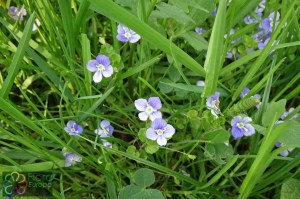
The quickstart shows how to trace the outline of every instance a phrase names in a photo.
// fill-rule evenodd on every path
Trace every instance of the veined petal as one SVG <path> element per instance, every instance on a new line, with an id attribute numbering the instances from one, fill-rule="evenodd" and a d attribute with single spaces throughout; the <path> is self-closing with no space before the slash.
<path id="1" fill-rule="evenodd" d="M 109 126 L 110 124 L 110 122 L 106 120 L 103 120 L 102 122 L 101 120 L 100 127 L 103 129 Z"/>
<path id="2" fill-rule="evenodd" d="M 161 108 L 162 108 L 162 106 L 161 101 L 159 97 L 150 97 L 148 100 L 149 105 L 154 109 L 157 110 Z"/>
<path id="3" fill-rule="evenodd" d="M 125 32 L 123 27 L 125 27 L 123 25 L 119 24 L 117 27 L 117 32 L 120 34 L 124 34 Z"/>
<path id="4" fill-rule="evenodd" d="M 148 128 L 150 129 L 147 129 L 146 133 L 146 137 L 151 140 L 157 140 L 158 136 L 158 135 L 153 128 Z"/>
<path id="5" fill-rule="evenodd" d="M 238 122 L 239 124 L 242 120 L 242 117 L 240 116 L 235 116 L 231 121 L 231 126 L 236 126 Z"/>
<path id="6" fill-rule="evenodd" d="M 108 57 L 104 55 L 99 55 L 96 57 L 96 61 L 97 60 L 99 64 L 101 64 L 106 67 L 107 66 L 111 65 L 110 64 L 110 60 L 109 57 Z"/>
<path id="7" fill-rule="evenodd" d="M 127 42 L 128 40 L 129 39 L 122 34 L 118 34 L 116 37 L 119 41 L 123 42 Z"/>
<path id="8" fill-rule="evenodd" d="M 98 70 L 97 66 L 99 63 L 95 60 L 92 60 L 88 61 L 88 62 L 86 66 L 89 71 L 94 72 Z"/>
<path id="9" fill-rule="evenodd" d="M 248 131 L 244 131 L 244 135 L 246 136 L 250 136 L 254 134 L 255 134 L 255 130 L 253 126 L 249 124 L 245 124 L 244 126 L 247 130 Z"/>
<path id="10" fill-rule="evenodd" d="M 156 119 L 161 118 L 162 118 L 162 115 L 160 111 L 155 111 L 151 113 L 150 116 L 150 120 L 153 121 Z"/>
<path id="11" fill-rule="evenodd" d="M 145 111 L 147 107 L 147 100 L 145 99 L 137 99 L 139 100 L 135 100 L 135 103 L 134 101 L 136 109 L 140 111 Z"/>
<path id="12" fill-rule="evenodd" d="M 243 135 L 244 135 L 242 130 L 239 128 L 235 126 L 232 128 L 232 136 L 233 136 L 235 140 L 241 137 L 243 137 Z"/>
<path id="13" fill-rule="evenodd" d="M 243 123 L 247 123 L 252 122 L 252 119 L 249 117 L 244 117 L 243 119 Z"/>
<path id="14" fill-rule="evenodd" d="M 165 146 L 167 144 L 167 140 L 163 135 L 159 135 L 161 136 L 158 136 L 157 141 L 158 145 L 163 146 Z"/>
<path id="15" fill-rule="evenodd" d="M 70 120 L 69 122 L 68 120 L 67 127 L 69 128 L 73 128 L 76 123 L 74 121 Z"/>
<path id="16" fill-rule="evenodd" d="M 106 65 L 105 70 L 102 71 L 103 76 L 106 77 L 110 77 L 113 73 L 113 68 L 110 64 L 109 66 L 107 66 Z"/>
<path id="17" fill-rule="evenodd" d="M 152 122 L 151 127 L 152 128 L 156 130 L 160 129 L 163 130 L 167 125 L 166 121 L 160 118 L 159 118 L 157 119 L 156 119 Z"/>
<path id="18" fill-rule="evenodd" d="M 102 72 L 98 70 L 97 70 L 93 76 L 93 80 L 96 84 L 97 83 L 101 82 L 102 78 Z"/>
<path id="19" fill-rule="evenodd" d="M 148 117 L 148 113 L 146 112 L 142 112 L 138 114 L 139 119 L 142 121 L 147 121 Z"/>
<path id="20" fill-rule="evenodd" d="M 140 38 L 140 35 L 136 34 L 133 34 L 129 39 L 130 44 L 131 43 L 135 43 L 140 40 L 141 36 Z"/>
<path id="21" fill-rule="evenodd" d="M 175 130 L 173 126 L 168 124 L 163 134 L 164 137 L 169 138 L 170 138 L 174 135 L 175 131 Z"/>

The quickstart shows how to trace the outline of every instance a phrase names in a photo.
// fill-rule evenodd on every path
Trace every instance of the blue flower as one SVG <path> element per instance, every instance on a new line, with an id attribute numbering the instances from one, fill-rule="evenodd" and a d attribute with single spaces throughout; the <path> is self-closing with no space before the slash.
<path id="1" fill-rule="evenodd" d="M 285 150 L 280 153 L 280 155 L 285 157 L 289 155 L 290 152 L 294 150 L 294 148 L 290 148 L 286 150 Z M 275 146 L 279 148 L 279 147 L 283 147 L 286 145 L 281 142 L 277 142 L 276 141 Z"/>
<path id="2" fill-rule="evenodd" d="M 255 132 L 255 131 L 254 127 L 250 124 L 248 123 L 252 121 L 253 120 L 249 117 L 244 117 L 244 118 L 240 116 L 236 116 L 232 119 L 231 123 L 232 129 L 232 136 L 236 139 L 240 138 L 244 136 L 250 136 L 254 134 Z"/>
<path id="3" fill-rule="evenodd" d="M 217 119 L 218 116 L 219 111 L 220 113 L 219 103 L 220 105 L 219 97 L 220 93 L 218 92 L 214 92 L 216 93 L 212 96 L 206 99 L 206 105 L 211 112 Z"/>
<path id="4" fill-rule="evenodd" d="M 68 153 L 64 155 L 65 159 L 65 167 L 69 167 L 75 165 L 83 160 L 82 159 L 82 158 L 74 153 Z"/>
<path id="5" fill-rule="evenodd" d="M 205 82 L 201 80 L 202 81 L 199 81 L 197 82 L 197 86 L 202 87 L 206 86 L 205 85 Z"/>
<path id="6" fill-rule="evenodd" d="M 126 42 L 135 43 L 139 41 L 141 37 L 136 33 L 132 30 L 127 27 L 120 24 L 119 24 L 117 28 L 117 30 L 118 34 L 116 38 L 120 41 L 122 42 Z"/>
<path id="7" fill-rule="evenodd" d="M 206 31 L 206 30 L 199 27 L 196 27 L 195 30 L 196 33 L 201 34 L 205 33 Z"/>
<path id="8" fill-rule="evenodd" d="M 102 140 L 103 142 L 103 146 L 108 148 L 112 148 L 112 143 L 108 142 L 109 141 Z"/>
<path id="9" fill-rule="evenodd" d="M 247 24 L 257 23 L 258 22 L 257 19 L 254 18 L 248 15 L 244 18 L 244 22 Z"/>
<path id="10" fill-rule="evenodd" d="M 10 7 L 8 12 L 11 17 L 15 20 L 18 20 L 23 21 L 24 18 L 23 17 L 27 15 L 27 13 L 26 9 L 22 7 L 19 8 L 12 6 Z"/>
<path id="11" fill-rule="evenodd" d="M 102 122 L 101 120 L 100 127 L 101 128 L 96 129 L 94 132 L 98 135 L 103 138 L 108 137 L 110 137 L 112 134 L 114 130 L 115 129 L 111 126 L 109 121 L 105 120 L 103 120 Z"/>
<path id="12" fill-rule="evenodd" d="M 280 14 L 281 13 L 277 12 L 275 22 L 274 20 L 275 14 L 273 11 L 268 17 L 262 20 L 261 24 L 262 28 L 266 31 L 272 32 L 273 26 L 275 26 L 276 27 L 279 22 Z"/>
<path id="13" fill-rule="evenodd" d="M 65 131 L 71 135 L 72 135 L 76 136 L 81 134 L 83 132 L 83 128 L 75 122 L 71 120 L 70 122 L 69 120 L 65 128 L 64 129 Z"/>
<path id="14" fill-rule="evenodd" d="M 165 146 L 167 143 L 167 139 L 169 139 L 174 135 L 175 131 L 174 127 L 171 125 L 166 123 L 166 121 L 160 118 L 156 118 L 152 123 L 151 126 L 146 132 L 146 137 L 151 140 L 156 140 L 159 146 Z"/>
<path id="15" fill-rule="evenodd" d="M 158 111 L 162 106 L 161 102 L 159 98 L 160 97 L 150 97 L 148 100 L 148 101 L 145 99 L 140 99 L 134 101 L 136 109 L 142 112 L 138 114 L 139 119 L 143 121 L 147 121 L 149 117 L 151 121 L 153 121 L 158 118 L 162 118 L 162 115 L 160 111 Z"/>
<path id="16" fill-rule="evenodd" d="M 113 73 L 113 68 L 110 64 L 110 58 L 106 56 L 101 54 L 96 57 L 96 58 L 89 61 L 86 66 L 88 70 L 95 73 L 93 76 L 93 80 L 95 83 L 99 83 L 102 79 L 102 75 L 105 77 L 110 77 Z"/>
<path id="17" fill-rule="evenodd" d="M 286 113 L 285 111 L 281 117 L 282 120 L 286 119 L 284 118 L 286 117 L 295 110 L 294 109 L 292 106 Z M 289 119 L 291 120 L 296 120 L 298 116 L 298 114 L 296 114 L 291 118 Z"/>
<path id="18" fill-rule="evenodd" d="M 250 90 L 247 86 L 246 89 L 245 87 L 240 95 L 240 98 L 244 98 L 250 91 Z"/>

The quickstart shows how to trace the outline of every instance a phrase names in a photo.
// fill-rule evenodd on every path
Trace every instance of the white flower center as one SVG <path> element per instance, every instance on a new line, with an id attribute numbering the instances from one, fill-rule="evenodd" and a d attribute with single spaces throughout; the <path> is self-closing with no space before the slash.
<path id="1" fill-rule="evenodd" d="M 150 106 L 148 105 L 146 109 L 146 112 L 149 114 L 153 112 L 155 110 Z"/>
<path id="2" fill-rule="evenodd" d="M 105 128 L 103 129 L 105 134 L 108 135 L 109 133 L 109 132 L 108 128 Z"/>
<path id="3" fill-rule="evenodd" d="M 130 38 L 132 35 L 128 32 L 127 32 L 123 35 L 127 38 Z"/>
<path id="4" fill-rule="evenodd" d="M 159 135 L 162 135 L 164 131 L 164 130 L 159 129 L 157 131 L 156 129 L 156 133 Z"/>
<path id="5" fill-rule="evenodd" d="M 241 130 L 244 126 L 244 124 L 242 123 L 237 123 L 237 125 Z"/>
<path id="6" fill-rule="evenodd" d="M 97 66 L 98 70 L 102 71 L 103 69 L 104 71 L 104 66 L 102 64 L 98 64 Z"/>
<path id="7" fill-rule="evenodd" d="M 71 129 L 71 132 L 76 132 L 76 130 L 73 126 Z"/>

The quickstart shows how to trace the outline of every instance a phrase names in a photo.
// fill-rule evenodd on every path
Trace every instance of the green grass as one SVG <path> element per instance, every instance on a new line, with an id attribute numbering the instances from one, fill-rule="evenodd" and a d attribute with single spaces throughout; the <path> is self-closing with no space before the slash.
<path id="1" fill-rule="evenodd" d="M 299 22 L 300 3 L 294 0 L 266 1 L 262 19 L 267 18 L 272 11 L 280 11 L 280 20 L 273 28 L 270 40 L 263 49 L 258 49 L 253 36 L 259 31 L 256 24 L 245 24 L 244 17 L 248 14 L 255 18 L 255 9 L 261 1 L 232 0 L 230 4 L 227 0 L 216 1 L 198 0 L 181 1 L 133 0 L 81 0 L 49 1 L 12 0 L 6 2 L 0 1 L 0 165 L 1 186 L 4 172 L 51 172 L 56 174 L 51 194 L 55 198 L 121 198 L 119 193 L 128 198 L 150 198 L 147 193 L 156 198 L 200 199 L 217 198 L 297 198 L 291 194 L 299 194 L 299 165 L 300 113 Z M 140 121 L 134 100 L 158 96 L 162 104 L 161 112 L 164 120 L 175 128 L 175 133 L 165 146 L 160 146 L 146 137 L 146 130 L 151 127 L 152 121 Z M 87 69 L 86 64 L 100 54 L 108 56 L 114 71 L 111 77 L 105 78 L 98 84 L 93 81 L 93 73 Z M 237 115 L 251 117 L 256 134 L 233 140 L 231 121 Z M 142 37 L 137 43 L 120 42 L 116 37 L 119 24 L 124 24 Z M 103 139 L 95 134 L 102 120 L 108 120 L 114 128 L 112 136 L 104 139 L 112 144 L 112 149 L 103 146 Z M 216 92 L 220 92 L 220 111 L 217 119 L 207 107 L 206 100 Z M 7 13 L 10 6 L 24 6 L 28 12 L 23 21 L 16 21 Z M 69 135 L 64 129 L 69 120 L 75 121 L 83 127 L 83 133 L 78 136 Z M 146 184 L 149 176 L 140 168 L 149 168 L 155 175 L 155 182 L 140 189 L 136 184 L 136 171 L 140 171 L 138 181 Z M 75 165 L 65 168 L 65 151 L 72 152 L 83 159 Z M 257 101 L 250 97 L 256 94 L 261 94 L 261 104 L 259 110 L 255 106 Z M 245 100 L 240 100 L 240 94 L 246 86 L 250 89 Z M 42 23 L 36 31 L 31 30 L 36 18 Z M 200 35 L 195 33 L 195 27 L 203 28 L 208 31 Z M 195 84 L 200 80 L 205 80 L 205 87 L 200 87 Z M 284 157 L 279 153 L 292 148 L 288 156 Z M 291 108 L 296 108 L 284 118 L 280 117 Z M 274 145 L 279 141 L 284 144 L 279 149 Z M 216 6 L 218 10 L 216 17 L 211 15 Z M 228 52 L 235 54 L 232 58 L 227 58 Z M 5 190 L 0 187 L 0 199 Z M 237 31 L 229 36 L 232 28 Z M 295 191 L 290 192 L 288 186 Z"/>

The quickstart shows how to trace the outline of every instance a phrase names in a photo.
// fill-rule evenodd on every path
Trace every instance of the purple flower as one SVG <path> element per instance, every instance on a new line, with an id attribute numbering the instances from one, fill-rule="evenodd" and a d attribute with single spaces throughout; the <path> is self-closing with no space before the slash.
<path id="1" fill-rule="evenodd" d="M 280 13 L 278 12 L 277 11 L 275 22 L 274 20 L 275 14 L 273 11 L 267 18 L 263 19 L 263 21 L 261 23 L 262 28 L 266 31 L 272 32 L 273 26 L 275 26 L 276 27 L 279 22 L 278 22 L 280 17 Z"/>
<path id="2" fill-rule="evenodd" d="M 295 110 L 294 109 L 293 107 L 291 108 L 286 112 L 285 111 L 281 117 L 282 120 L 286 119 L 284 118 L 286 117 Z M 298 116 L 298 114 L 296 114 L 291 118 L 289 119 L 291 120 L 296 120 Z"/>
<path id="3" fill-rule="evenodd" d="M 68 121 L 67 125 L 64 129 L 65 131 L 71 135 L 72 135 L 76 136 L 81 134 L 83 132 L 83 128 L 75 122 L 71 120 L 72 121 Z"/>
<path id="4" fill-rule="evenodd" d="M 100 55 L 97 56 L 96 59 L 93 59 L 88 62 L 86 66 L 88 70 L 95 73 L 93 76 L 93 80 L 95 83 L 99 83 L 102 79 L 102 75 L 105 77 L 110 77 L 113 73 L 113 68 L 110 64 L 110 60 L 109 57 L 100 54 Z"/>
<path id="5" fill-rule="evenodd" d="M 201 80 L 202 81 L 198 81 L 197 84 L 197 86 L 204 87 L 205 86 L 205 82 Z"/>
<path id="6" fill-rule="evenodd" d="M 240 95 L 240 98 L 244 98 L 250 91 L 250 89 L 246 87 L 245 89 L 244 87 L 244 89 Z"/>
<path id="7" fill-rule="evenodd" d="M 120 24 L 119 24 L 117 28 L 117 30 L 118 34 L 116 38 L 120 41 L 123 42 L 127 42 L 129 41 L 131 43 L 135 43 L 140 40 L 141 36 L 136 33 L 132 30 L 127 27 Z"/>
<path id="8" fill-rule="evenodd" d="M 285 157 L 289 155 L 290 152 L 294 150 L 294 148 L 290 148 L 286 150 L 285 150 L 280 153 L 280 155 Z M 279 147 L 283 147 L 286 145 L 280 142 L 276 142 L 275 145 L 275 146 L 279 148 Z"/>
<path id="9" fill-rule="evenodd" d="M 137 110 L 142 111 L 142 112 L 138 114 L 139 119 L 143 121 L 146 121 L 149 117 L 151 121 L 153 121 L 158 118 L 162 118 L 162 115 L 160 111 L 158 111 L 162 106 L 161 102 L 159 98 L 160 97 L 150 97 L 148 100 L 148 101 L 145 99 L 141 99 L 135 100 L 135 108 L 136 106 Z"/>
<path id="10" fill-rule="evenodd" d="M 217 11 L 216 7 L 212 12 L 211 14 L 212 16 L 216 16 L 217 12 Z"/>
<path id="11" fill-rule="evenodd" d="M 199 27 L 196 27 L 195 30 L 196 33 L 201 34 L 205 33 L 206 31 L 206 30 Z"/>
<path id="12" fill-rule="evenodd" d="M 257 23 L 258 22 L 257 19 L 254 18 L 248 15 L 244 18 L 244 22 L 247 24 Z"/>
<path id="13" fill-rule="evenodd" d="M 151 126 L 146 132 L 146 137 L 151 140 L 156 140 L 159 146 L 165 146 L 167 142 L 167 139 L 171 138 L 175 132 L 175 130 L 173 126 L 166 123 L 166 121 L 160 118 L 156 118 L 152 123 Z"/>
<path id="14" fill-rule="evenodd" d="M 65 167 L 69 167 L 75 165 L 83 160 L 82 159 L 82 158 L 74 153 L 68 153 L 64 156 L 65 158 Z"/>
<path id="15" fill-rule="evenodd" d="M 206 105 L 213 115 L 217 118 L 218 118 L 218 113 L 220 112 L 219 103 L 220 103 L 219 98 L 220 93 L 218 92 L 214 92 L 216 93 L 212 96 L 206 99 Z"/>
<path id="16" fill-rule="evenodd" d="M 103 146 L 108 148 L 112 148 L 112 144 L 110 142 L 103 140 L 102 139 L 103 143 Z"/>
<path id="17" fill-rule="evenodd" d="M 231 121 L 232 131 L 231 131 L 233 136 L 235 140 L 241 137 L 246 136 L 254 135 L 255 131 L 254 127 L 250 124 L 248 123 L 252 121 L 253 120 L 249 117 L 245 117 L 243 118 L 240 116 L 235 116 Z"/>
<path id="18" fill-rule="evenodd" d="M 103 138 L 108 137 L 110 137 L 112 134 L 114 130 L 115 129 L 111 126 L 109 121 L 105 120 L 103 120 L 102 122 L 101 120 L 100 127 L 101 128 L 99 128 L 94 131 L 95 133 L 96 134 Z"/>
<path id="19" fill-rule="evenodd" d="M 18 20 L 23 21 L 23 17 L 27 15 L 27 13 L 26 9 L 22 7 L 19 8 L 12 6 L 9 9 L 8 13 L 14 20 Z"/>

